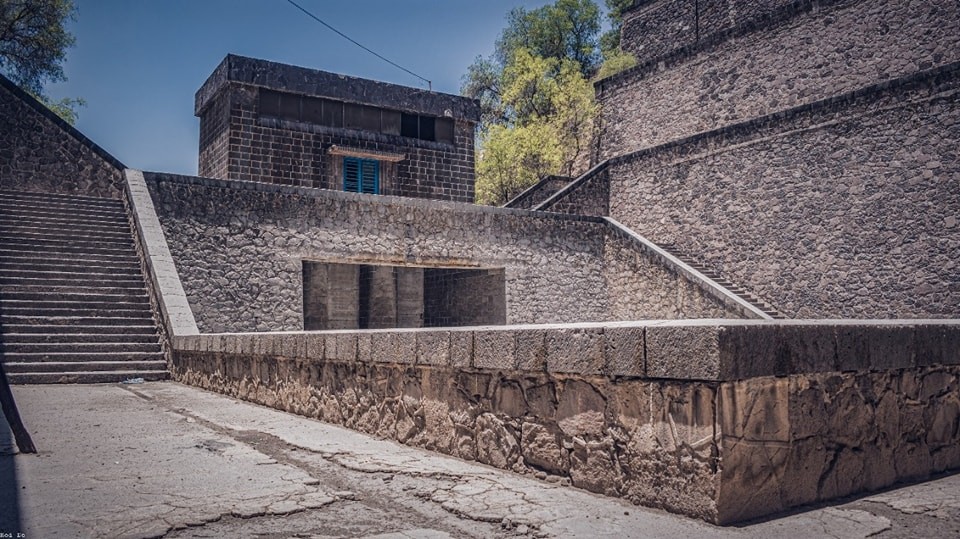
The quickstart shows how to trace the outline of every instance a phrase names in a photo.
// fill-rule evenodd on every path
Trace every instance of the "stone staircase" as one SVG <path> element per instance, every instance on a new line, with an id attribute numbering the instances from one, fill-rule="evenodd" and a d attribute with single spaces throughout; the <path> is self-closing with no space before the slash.
<path id="1" fill-rule="evenodd" d="M 168 373 L 131 230 L 122 201 L 87 197 L 8 191 L 0 191 L 0 343 L 5 370 L 11 383 L 105 383 L 137 378 L 148 380 L 167 379 Z"/>
<path id="2" fill-rule="evenodd" d="M 731 282 L 712 269 L 704 266 L 693 257 L 672 243 L 657 243 L 657 245 L 691 267 L 749 303 L 750 303 L 774 319 L 787 319 L 787 317 L 781 313 L 774 307 L 761 300 L 742 287 Z"/>

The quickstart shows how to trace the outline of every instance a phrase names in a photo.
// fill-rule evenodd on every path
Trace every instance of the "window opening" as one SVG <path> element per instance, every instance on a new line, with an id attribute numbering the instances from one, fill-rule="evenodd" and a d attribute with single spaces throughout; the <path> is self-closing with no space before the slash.
<path id="1" fill-rule="evenodd" d="M 370 159 L 365 159 L 353 157 L 344 157 L 343 162 L 343 174 L 344 178 L 343 191 L 371 194 L 379 194 L 379 161 Z"/>

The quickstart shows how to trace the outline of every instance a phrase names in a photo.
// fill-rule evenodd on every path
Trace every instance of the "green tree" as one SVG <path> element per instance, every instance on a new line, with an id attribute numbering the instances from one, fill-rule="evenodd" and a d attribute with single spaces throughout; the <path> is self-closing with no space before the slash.
<path id="1" fill-rule="evenodd" d="M 65 27 L 66 21 L 74 19 L 76 12 L 72 0 L 0 0 L 0 71 L 25 90 L 35 96 L 68 122 L 73 123 L 76 119 L 76 109 L 84 104 L 83 100 L 67 98 L 54 102 L 43 93 L 44 83 L 62 81 L 66 79 L 62 66 L 68 48 L 74 44 L 75 40 Z"/>
<path id="2" fill-rule="evenodd" d="M 494 54 L 488 58 L 478 57 L 465 74 L 462 94 L 480 100 L 481 118 L 478 140 L 477 202 L 487 204 L 502 204 L 546 175 L 555 174 L 573 175 L 585 168 L 594 120 L 598 111 L 590 78 L 600 75 L 607 76 L 630 65 L 632 57 L 622 54 L 617 46 L 608 52 L 601 51 L 600 10 L 592 0 L 557 0 L 553 3 L 530 11 L 517 7 L 507 15 L 507 24 L 496 42 Z M 617 11 L 608 15 L 612 25 L 620 20 L 620 13 L 630 0 L 606 0 L 608 7 Z"/>

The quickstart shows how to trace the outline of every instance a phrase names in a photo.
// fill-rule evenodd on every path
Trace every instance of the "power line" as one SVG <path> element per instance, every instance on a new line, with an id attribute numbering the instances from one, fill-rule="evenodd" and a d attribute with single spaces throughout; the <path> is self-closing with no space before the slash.
<path id="1" fill-rule="evenodd" d="M 428 83 L 428 87 L 432 92 L 432 82 L 424 77 L 419 75 L 388 59 L 358 42 L 330 25 L 292 0 L 286 1 L 308 16 L 347 40 L 393 66 L 419 79 Z"/>

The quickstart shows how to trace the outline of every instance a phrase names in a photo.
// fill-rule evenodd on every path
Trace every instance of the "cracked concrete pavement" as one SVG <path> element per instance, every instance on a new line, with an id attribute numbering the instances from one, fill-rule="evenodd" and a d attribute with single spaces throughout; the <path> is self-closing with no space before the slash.
<path id="1" fill-rule="evenodd" d="M 23 418 L 40 451 L 37 455 L 15 455 L 6 423 L 0 423 L 0 534 L 21 532 L 26 537 L 373 537 L 378 538 L 529 537 L 874 537 L 889 538 L 960 536 L 960 474 L 768 520 L 735 527 L 720 527 L 575 489 L 402 445 L 170 382 L 134 385 L 18 386 L 13 389 Z"/>

